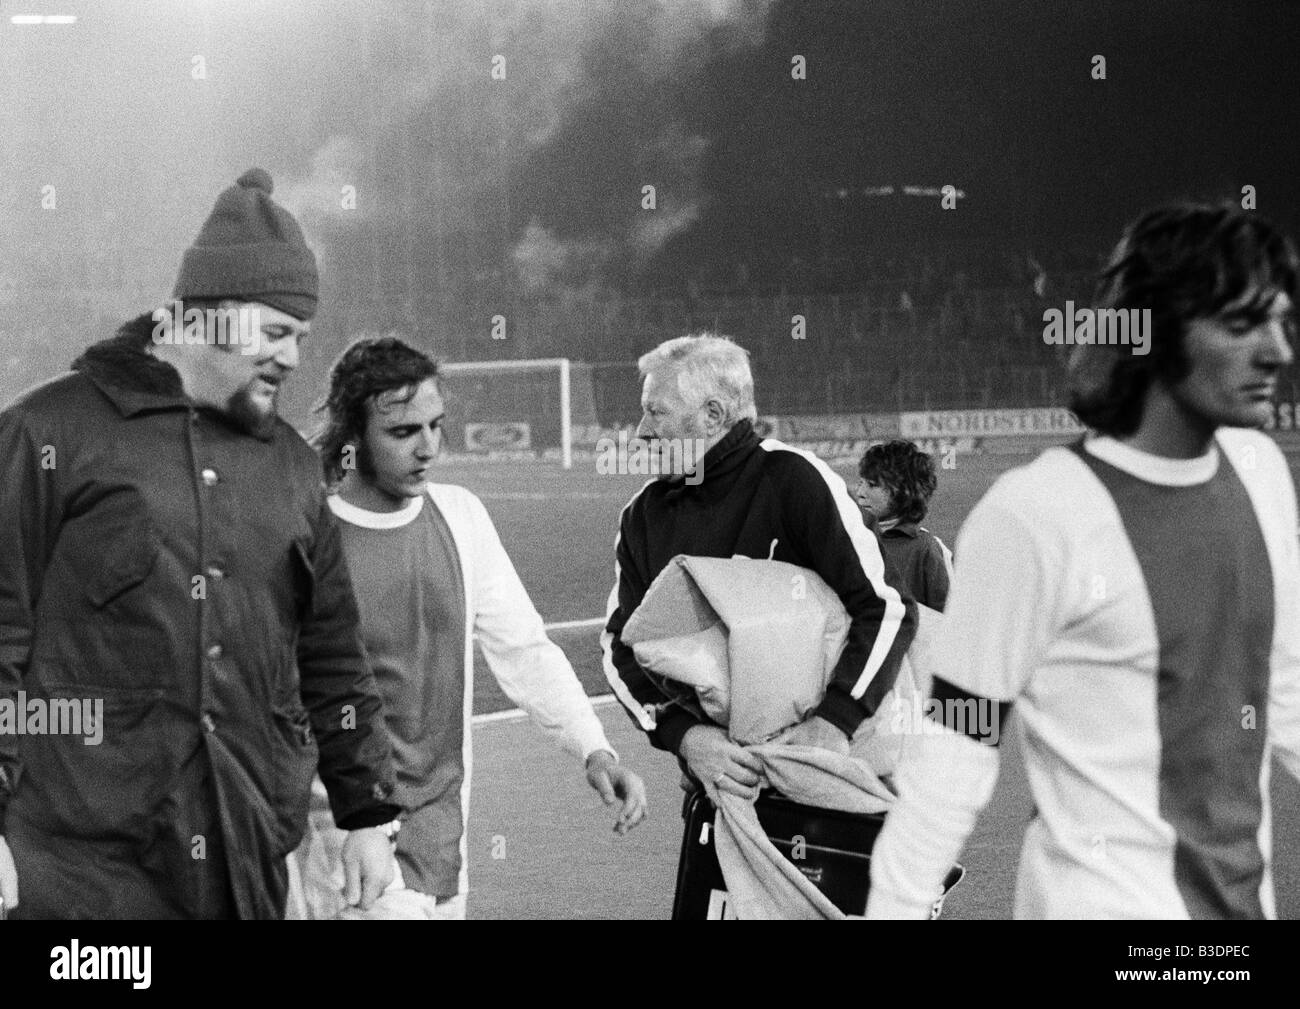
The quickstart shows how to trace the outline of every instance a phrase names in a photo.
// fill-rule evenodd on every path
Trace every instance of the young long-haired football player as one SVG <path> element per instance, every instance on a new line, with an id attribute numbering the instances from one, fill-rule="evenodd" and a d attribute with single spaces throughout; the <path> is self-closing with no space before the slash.
<path id="1" fill-rule="evenodd" d="M 342 528 L 342 543 L 361 613 L 361 635 L 382 694 L 398 772 L 398 799 L 407 807 L 395 840 L 396 880 L 369 912 L 342 908 L 332 898 L 329 876 L 337 876 L 337 835 L 324 808 L 313 810 L 314 835 L 303 875 L 309 914 L 323 917 L 338 909 L 342 917 L 459 919 L 465 917 L 467 886 L 465 835 L 470 790 L 473 641 L 477 638 L 489 666 L 504 692 L 565 748 L 585 761 L 587 780 L 607 804 L 622 803 L 614 829 L 625 834 L 645 817 L 646 799 L 643 781 L 619 762 L 566 656 L 548 637 L 481 501 L 464 487 L 430 482 L 431 465 L 440 445 L 444 408 L 435 361 L 394 336 L 354 341 L 335 363 L 322 409 L 327 419 L 316 440 L 333 493 L 326 499 Z"/>
<path id="2" fill-rule="evenodd" d="M 1077 345 L 1071 363 L 1074 410 L 1093 433 L 1076 445 L 1045 450 L 1033 463 L 1003 475 L 973 511 L 957 539 L 959 555 L 938 650 L 934 715 L 948 730 L 922 737 L 898 775 L 901 794 L 873 854 L 870 917 L 922 917 L 995 785 L 999 752 L 968 717 L 972 705 L 1003 717 L 1014 703 L 1022 721 L 1029 780 L 1037 811 L 1024 837 L 1014 913 L 1023 918 L 1258 918 L 1274 916 L 1270 861 L 1268 770 L 1274 753 L 1300 778 L 1300 573 L 1295 486 L 1281 450 L 1264 432 L 1279 371 L 1292 362 L 1298 263 L 1294 245 L 1258 215 L 1229 206 L 1179 204 L 1146 212 L 1127 229 L 1101 278 L 1098 308 L 1151 310 L 1151 353 L 1139 356 L 1123 344 Z"/>

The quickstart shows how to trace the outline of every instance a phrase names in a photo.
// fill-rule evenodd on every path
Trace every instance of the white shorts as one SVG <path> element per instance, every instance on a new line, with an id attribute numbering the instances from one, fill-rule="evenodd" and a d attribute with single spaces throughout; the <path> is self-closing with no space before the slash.
<path id="1" fill-rule="evenodd" d="M 300 847 L 288 856 L 290 884 L 285 920 L 466 920 L 467 895 L 463 893 L 439 901 L 433 896 L 406 887 L 396 855 L 392 857 L 393 881 L 368 911 L 346 905 L 342 895 L 345 880 L 340 853 L 348 833 L 335 826 L 327 802 L 315 801 L 325 795 L 318 778 L 313 787 L 313 801 L 306 833 Z"/>

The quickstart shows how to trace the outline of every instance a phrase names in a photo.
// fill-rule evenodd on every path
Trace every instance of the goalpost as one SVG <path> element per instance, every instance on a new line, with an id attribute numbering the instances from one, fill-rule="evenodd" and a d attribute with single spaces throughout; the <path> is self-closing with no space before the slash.
<path id="1" fill-rule="evenodd" d="M 558 449 L 562 466 L 571 469 L 575 427 L 597 424 L 591 366 L 565 358 L 446 363 L 439 366 L 447 412 L 444 430 L 452 449 L 469 453 L 539 453 Z"/>

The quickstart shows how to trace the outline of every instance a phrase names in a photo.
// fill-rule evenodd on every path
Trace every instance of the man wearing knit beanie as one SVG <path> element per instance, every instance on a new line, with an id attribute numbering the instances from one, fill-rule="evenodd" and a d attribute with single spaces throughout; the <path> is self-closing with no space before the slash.
<path id="1" fill-rule="evenodd" d="M 317 308 L 318 278 L 315 256 L 305 242 L 301 229 L 289 212 L 272 200 L 273 184 L 268 172 L 254 167 L 240 176 L 235 185 L 222 193 L 194 243 L 185 253 L 172 296 L 177 299 L 232 299 L 263 304 L 302 321 L 311 320 Z"/>
<path id="2" fill-rule="evenodd" d="M 307 333 L 317 305 L 318 279 L 315 258 L 293 216 L 271 198 L 274 183 L 265 171 L 254 167 L 221 194 L 193 245 L 185 252 L 170 304 L 154 313 L 153 345 L 146 349 L 179 371 L 192 398 L 214 405 L 255 435 L 264 436 L 275 423 L 278 389 L 298 364 L 297 343 Z M 228 350 L 238 342 L 245 360 L 235 360 L 231 354 L 194 353 L 194 345 L 202 343 Z"/>
<path id="3" fill-rule="evenodd" d="M 316 261 L 293 217 L 273 200 L 270 176 L 254 168 L 223 192 L 182 263 L 171 303 L 85 350 L 67 373 L 30 390 L 0 412 L 0 901 L 17 918 L 281 918 L 288 889 L 287 856 L 304 834 L 313 775 L 325 782 L 336 824 L 347 832 L 345 901 L 366 910 L 392 880 L 388 824 L 397 818 L 392 757 L 379 692 L 360 642 L 356 604 L 316 453 L 276 412 L 277 389 L 293 369 L 317 299 Z M 226 311 L 256 322 L 253 353 L 235 352 L 216 324 Z"/>

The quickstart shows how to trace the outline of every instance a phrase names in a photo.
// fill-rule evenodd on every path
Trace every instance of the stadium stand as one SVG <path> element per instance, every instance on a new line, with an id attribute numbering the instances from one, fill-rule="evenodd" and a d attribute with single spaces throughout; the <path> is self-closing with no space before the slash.
<path id="1" fill-rule="evenodd" d="M 304 425 L 333 358 L 356 335 L 400 331 L 449 362 L 561 357 L 591 364 L 596 416 L 607 427 L 636 421 L 639 391 L 635 360 L 664 339 L 705 329 L 736 336 L 752 353 L 760 409 L 767 414 L 799 415 L 911 410 L 1055 406 L 1064 405 L 1064 352 L 1042 342 L 1043 308 L 1088 301 L 1093 270 L 1085 255 L 1066 250 L 1044 265 L 1006 253 L 965 258 L 913 249 L 874 263 L 832 257 L 824 263 L 743 261 L 700 270 L 669 290 L 620 293 L 595 284 L 525 292 L 501 269 L 487 268 L 416 288 L 344 260 L 325 275 L 320 312 L 298 378 L 286 388 L 285 415 Z M 65 369 L 78 350 L 125 319 L 162 301 L 168 287 L 151 250 L 131 249 L 51 262 L 35 261 L 0 283 L 0 399 L 7 401 L 24 388 Z M 493 319 L 505 318 L 505 339 L 492 339 Z M 138 274 L 123 268 L 124 259 L 137 256 L 144 267 Z M 1287 398 L 1300 389 L 1293 370 L 1285 382 Z M 798 316 L 803 320 L 802 338 L 795 338 Z"/>

